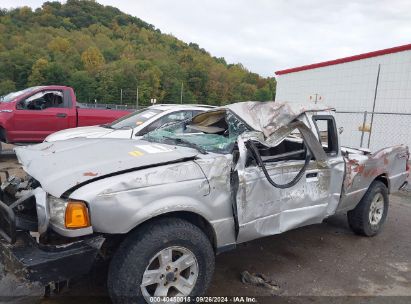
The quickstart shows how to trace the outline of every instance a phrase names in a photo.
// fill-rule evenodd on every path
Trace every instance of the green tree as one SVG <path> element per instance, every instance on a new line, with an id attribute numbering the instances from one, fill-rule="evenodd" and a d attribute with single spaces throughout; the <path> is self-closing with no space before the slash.
<path id="1" fill-rule="evenodd" d="M 65 53 L 69 50 L 70 46 L 70 43 L 67 38 L 57 37 L 55 38 L 49 42 L 47 46 L 50 51 L 54 53 Z"/>
<path id="2" fill-rule="evenodd" d="M 44 85 L 46 81 L 46 72 L 49 64 L 47 60 L 43 58 L 39 58 L 33 65 L 31 71 L 31 73 L 28 80 L 28 86 Z"/>
<path id="3" fill-rule="evenodd" d="M 94 77 L 90 76 L 90 74 L 85 71 L 77 71 L 70 75 L 68 82 L 68 86 L 69 85 L 75 89 L 77 100 L 84 102 L 91 102 L 95 99 L 99 99 L 99 97 L 96 93 L 96 89 L 97 85 Z"/>
<path id="4" fill-rule="evenodd" d="M 6 95 L 7 94 L 16 90 L 15 83 L 11 80 L 4 80 L 0 82 L 0 96 Z"/>
<path id="5" fill-rule="evenodd" d="M 98 48 L 94 47 L 89 47 L 87 50 L 82 53 L 81 58 L 81 59 L 86 70 L 90 72 L 90 73 L 94 73 L 101 69 L 105 62 L 104 57 Z"/>
<path id="6" fill-rule="evenodd" d="M 266 101 L 271 100 L 272 93 L 271 95 L 271 93 L 267 88 L 263 87 L 265 88 L 258 89 L 255 94 L 254 99 L 258 101 Z"/>
<path id="7" fill-rule="evenodd" d="M 63 65 L 62 65 L 58 63 L 54 62 L 49 64 L 48 64 L 45 70 L 45 82 L 48 84 L 62 84 L 66 83 L 69 77 L 69 73 L 68 72 Z"/>

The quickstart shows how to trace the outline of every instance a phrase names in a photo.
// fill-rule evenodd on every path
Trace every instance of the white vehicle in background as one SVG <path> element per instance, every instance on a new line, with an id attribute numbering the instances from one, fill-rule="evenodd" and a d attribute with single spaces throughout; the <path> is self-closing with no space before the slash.
<path id="1" fill-rule="evenodd" d="M 75 138 L 124 138 L 128 139 L 133 138 L 137 139 L 149 132 L 170 122 L 177 121 L 181 121 L 189 119 L 198 114 L 214 108 L 214 106 L 204 105 L 172 104 L 160 104 L 151 106 L 147 108 L 136 111 L 118 119 L 111 123 L 102 125 L 81 127 L 67 129 L 56 132 L 46 137 L 45 142 L 51 142 Z"/>

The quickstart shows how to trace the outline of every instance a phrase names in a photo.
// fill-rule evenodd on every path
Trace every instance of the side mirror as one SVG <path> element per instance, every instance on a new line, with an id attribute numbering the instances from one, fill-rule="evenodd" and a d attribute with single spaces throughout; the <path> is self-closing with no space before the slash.
<path id="1" fill-rule="evenodd" d="M 338 129 L 338 133 L 341 134 L 343 133 L 344 129 L 343 127 L 339 127 Z"/>

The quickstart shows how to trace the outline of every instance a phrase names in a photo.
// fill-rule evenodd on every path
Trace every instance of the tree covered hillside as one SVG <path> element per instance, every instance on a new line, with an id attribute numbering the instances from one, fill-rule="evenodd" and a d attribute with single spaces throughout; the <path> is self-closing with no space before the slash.
<path id="1" fill-rule="evenodd" d="M 74 86 L 79 100 L 84 102 L 96 100 L 101 103 L 119 103 L 121 88 L 124 93 L 123 102 L 133 103 L 138 86 L 140 104 L 148 104 L 151 97 L 163 102 L 179 102 L 182 83 L 185 103 L 195 103 L 222 104 L 235 101 L 252 100 L 272 100 L 275 93 L 275 78 L 261 78 L 258 74 L 249 72 L 240 64 L 227 64 L 224 59 L 214 57 L 196 44 L 183 42 L 171 35 L 162 33 L 153 26 L 135 17 L 125 14 L 113 7 L 101 5 L 93 1 L 68 0 L 66 4 L 55 2 L 45 2 L 41 8 L 35 10 L 25 7 L 10 10 L 0 9 L 0 95 L 30 86 L 46 84 L 62 84 Z"/>

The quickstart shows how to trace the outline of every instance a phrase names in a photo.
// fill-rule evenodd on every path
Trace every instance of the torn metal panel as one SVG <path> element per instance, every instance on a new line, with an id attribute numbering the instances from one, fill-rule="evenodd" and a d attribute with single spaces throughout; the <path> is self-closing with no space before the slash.
<path id="1" fill-rule="evenodd" d="M 313 154 L 315 159 L 310 161 L 305 173 L 297 183 L 291 187 L 283 189 L 277 188 L 270 184 L 258 166 L 245 164 L 249 153 L 244 143 L 249 140 L 256 140 L 257 137 L 246 133 L 239 138 L 238 143 L 240 155 L 236 168 L 239 178 L 239 188 L 236 198 L 238 212 L 239 232 L 238 242 L 250 240 L 258 237 L 280 233 L 301 226 L 320 222 L 334 212 L 339 202 L 341 186 L 344 174 L 344 164 L 341 156 L 327 157 L 318 140 L 307 126 L 301 121 L 296 121 L 279 129 L 264 141 L 257 141 L 268 146 L 275 147 L 287 140 L 296 141 L 292 134 L 293 130 L 298 129 L 301 133 L 302 138 L 297 138 L 297 142 L 304 142 Z M 289 160 L 269 163 L 266 165 L 270 176 L 277 184 L 286 184 L 296 176 L 302 168 L 304 160 Z"/>
<path id="2" fill-rule="evenodd" d="M 304 104 L 281 102 L 261 102 L 250 101 L 244 102 L 236 103 L 225 106 L 228 109 L 233 112 L 253 129 L 262 132 L 267 137 L 268 137 L 282 127 L 287 125 L 302 114 L 311 111 L 321 111 L 330 110 L 333 108 L 320 104 Z"/>
<path id="3" fill-rule="evenodd" d="M 259 237 L 283 232 L 296 227 L 311 223 L 315 223 L 322 220 L 325 216 L 327 208 L 327 203 L 330 198 L 329 187 L 330 178 L 329 171 L 319 172 L 318 167 L 315 162 L 311 162 L 306 173 L 297 184 L 291 188 L 283 189 L 276 188 L 269 184 L 259 168 L 252 166 L 239 171 L 239 190 L 237 196 L 238 215 L 240 227 L 239 242 L 250 240 Z M 285 183 L 292 179 L 302 166 L 301 162 L 295 161 L 294 162 L 274 164 L 268 167 L 270 175 L 277 183 Z M 314 179 L 307 178 L 307 175 L 316 171 L 318 176 Z"/>

